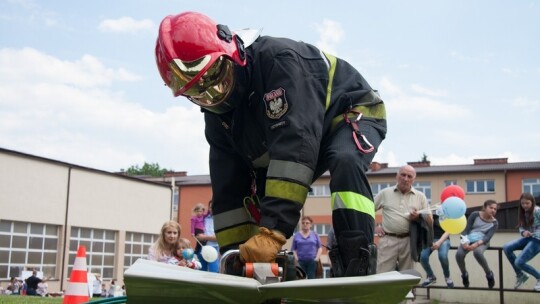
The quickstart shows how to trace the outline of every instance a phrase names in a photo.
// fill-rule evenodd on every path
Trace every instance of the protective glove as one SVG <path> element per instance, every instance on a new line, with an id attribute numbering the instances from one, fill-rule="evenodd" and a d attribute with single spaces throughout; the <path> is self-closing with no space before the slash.
<path id="1" fill-rule="evenodd" d="M 275 261 L 278 252 L 280 251 L 282 246 L 286 243 L 286 238 L 282 233 L 276 230 L 270 230 L 264 227 L 260 227 L 260 231 L 259 234 L 255 235 L 243 244 L 239 246 L 240 256 L 242 262 L 248 262 L 271 263 Z"/>

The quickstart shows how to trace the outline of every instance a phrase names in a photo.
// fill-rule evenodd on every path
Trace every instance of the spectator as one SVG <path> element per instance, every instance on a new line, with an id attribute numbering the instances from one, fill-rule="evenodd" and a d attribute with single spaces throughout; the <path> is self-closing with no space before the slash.
<path id="1" fill-rule="evenodd" d="M 440 225 L 440 220 L 438 214 L 433 214 L 434 241 L 432 246 L 423 249 L 421 253 L 420 262 L 427 275 L 426 280 L 422 283 L 422 287 L 426 287 L 436 282 L 436 278 L 429 262 L 429 258 L 432 252 L 436 250 L 438 251 L 438 256 L 448 288 L 453 288 L 454 284 L 450 276 L 450 272 L 448 254 L 451 245 L 450 242 L 449 233 L 443 230 Z"/>
<path id="2" fill-rule="evenodd" d="M 202 233 L 196 234 L 196 238 L 202 243 L 206 243 L 206 245 L 213 247 L 219 254 L 219 248 L 215 234 L 214 229 L 214 223 L 213 210 L 212 206 L 213 204 L 213 200 L 210 200 L 208 204 L 208 209 L 207 214 L 204 220 L 204 232 Z M 214 272 L 219 272 L 219 257 L 215 261 L 210 263 L 205 260 L 202 256 L 201 252 L 202 248 L 201 246 L 196 246 L 196 253 L 199 260 L 202 266 L 201 270 L 205 271 Z"/>
<path id="3" fill-rule="evenodd" d="M 334 230 L 332 226 L 329 231 L 327 235 L 327 240 L 326 247 L 328 251 L 329 256 L 331 251 L 331 250 L 337 246 L 337 239 L 336 241 Z M 332 263 L 332 259 L 329 259 L 330 263 L 330 275 L 331 277 L 335 277 L 333 268 Z"/>
<path id="4" fill-rule="evenodd" d="M 42 282 L 38 283 L 38 285 L 36 291 L 37 295 L 44 297 L 48 296 L 48 284 L 44 279 Z"/>
<path id="5" fill-rule="evenodd" d="M 498 222 L 495 217 L 497 210 L 497 203 L 493 200 L 488 200 L 484 202 L 482 211 L 476 211 L 471 213 L 468 218 L 466 227 L 463 233 L 463 237 L 456 253 L 456 260 L 461 272 L 462 282 L 465 288 L 468 288 L 470 284 L 469 277 L 466 267 L 465 260 L 465 256 L 471 251 L 473 251 L 474 257 L 483 269 L 485 273 L 489 288 L 493 288 L 495 283 L 493 271 L 492 272 L 484 255 L 484 251 L 489 247 L 489 242 L 494 234 L 498 227 Z"/>
<path id="6" fill-rule="evenodd" d="M 106 285 L 107 284 L 103 283 L 101 285 L 101 297 L 106 298 L 107 296 L 107 292 L 108 294 L 107 290 Z"/>
<path id="7" fill-rule="evenodd" d="M 92 283 L 92 297 L 101 297 L 102 292 L 101 288 L 102 282 L 100 274 L 96 273 L 93 274 L 95 278 Z"/>
<path id="8" fill-rule="evenodd" d="M 181 227 L 179 223 L 175 221 L 166 221 L 162 226 L 159 238 L 149 249 L 148 259 L 154 261 L 168 263 L 169 259 L 174 258 L 175 251 L 178 247 L 178 243 L 181 232 Z"/>
<path id="9" fill-rule="evenodd" d="M 295 234 L 292 243 L 292 248 L 291 248 L 298 263 L 306 273 L 308 279 L 314 279 L 316 274 L 317 264 L 319 261 L 322 250 L 321 242 L 318 234 L 311 230 L 313 221 L 308 215 L 301 218 L 301 230 Z"/>
<path id="10" fill-rule="evenodd" d="M 33 270 L 32 275 L 25 280 L 26 282 L 26 294 L 31 296 L 35 296 L 38 295 L 37 292 L 38 284 L 43 281 L 43 280 L 37 277 L 37 271 Z"/>
<path id="11" fill-rule="evenodd" d="M 540 251 L 540 207 L 536 206 L 535 199 L 533 195 L 529 193 L 522 193 L 520 199 L 520 203 L 518 215 L 518 226 L 521 237 L 505 244 L 503 248 L 505 254 L 513 268 L 516 274 L 516 283 L 514 287 L 516 289 L 526 282 L 529 277 L 526 273 L 532 275 L 537 281 L 534 290 L 540 292 L 540 272 L 530 265 L 526 263 L 534 258 Z M 514 251 L 522 250 L 517 259 Z"/>
<path id="12" fill-rule="evenodd" d="M 19 280 L 15 277 L 11 277 L 10 283 L 6 289 L 10 291 L 10 294 L 15 295 L 19 295 L 21 291 L 22 287 L 22 285 Z"/>
<path id="13" fill-rule="evenodd" d="M 116 285 L 116 279 L 112 279 L 110 283 L 109 288 L 107 293 L 107 297 L 112 298 L 110 297 L 115 297 Z"/>
<path id="14" fill-rule="evenodd" d="M 205 219 L 208 214 L 209 213 L 205 213 L 205 209 L 203 203 L 199 203 L 194 206 L 192 210 L 191 225 L 191 235 L 195 237 L 198 234 L 204 234 L 205 232 Z"/>
<path id="15" fill-rule="evenodd" d="M 416 222 L 425 221 L 430 227 L 432 224 L 432 219 L 431 214 L 421 214 L 417 211 L 429 208 L 427 200 L 424 194 L 412 187 L 416 177 L 416 171 L 411 165 L 405 165 L 400 168 L 396 175 L 397 185 L 386 188 L 379 192 L 375 198 L 375 204 L 376 210 L 382 209 L 382 225 L 378 225 L 375 229 L 375 233 L 380 237 L 377 261 L 377 272 L 379 273 L 397 270 L 414 269 L 414 264 L 411 252 L 410 227 L 412 222 Z"/>
<path id="16" fill-rule="evenodd" d="M 180 238 L 178 247 L 175 253 L 175 257 L 174 261 L 171 261 L 171 264 L 186 267 L 193 269 L 200 270 L 202 267 L 201 263 L 198 259 L 193 250 L 191 246 L 191 242 L 185 238 Z"/>

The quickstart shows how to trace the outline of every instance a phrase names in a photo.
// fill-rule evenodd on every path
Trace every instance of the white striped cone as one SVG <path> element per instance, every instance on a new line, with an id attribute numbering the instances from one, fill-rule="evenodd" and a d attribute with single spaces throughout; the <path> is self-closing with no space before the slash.
<path id="1" fill-rule="evenodd" d="M 86 250 L 85 246 L 80 245 L 78 249 L 74 264 L 68 284 L 64 296 L 63 304 L 75 304 L 84 303 L 89 301 L 89 292 L 87 282 L 87 273 L 86 254 Z"/>

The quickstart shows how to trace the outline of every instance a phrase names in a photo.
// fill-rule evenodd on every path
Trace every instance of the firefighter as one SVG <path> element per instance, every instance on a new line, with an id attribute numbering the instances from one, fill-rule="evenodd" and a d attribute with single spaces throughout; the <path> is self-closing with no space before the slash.
<path id="1" fill-rule="evenodd" d="M 376 250 L 373 244 L 375 210 L 371 191 L 366 172 L 386 132 L 386 120 L 384 103 L 359 72 L 346 62 L 320 50 L 312 45 L 283 38 L 260 36 L 260 31 L 250 30 L 231 32 L 226 25 L 217 24 L 206 15 L 194 11 L 165 17 L 160 25 L 155 51 L 159 74 L 175 96 L 182 96 L 201 107 L 205 121 L 205 135 L 210 147 L 209 162 L 214 204 L 215 233 L 222 253 L 239 248 L 241 262 L 273 262 L 288 238 L 292 236 L 312 182 L 326 172 L 330 174 L 332 219 L 338 245 L 330 251 L 335 276 L 357 276 L 375 273 Z"/>

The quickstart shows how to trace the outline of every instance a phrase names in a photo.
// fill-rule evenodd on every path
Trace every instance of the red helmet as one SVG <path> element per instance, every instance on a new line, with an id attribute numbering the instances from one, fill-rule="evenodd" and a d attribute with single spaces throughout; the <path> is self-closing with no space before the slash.
<path id="1" fill-rule="evenodd" d="M 241 39 L 237 35 L 230 32 L 227 26 L 217 24 L 207 16 L 196 12 L 186 12 L 178 15 L 165 17 L 160 25 L 155 52 L 158 69 L 163 80 L 173 91 L 174 96 L 184 95 L 193 102 L 210 110 L 224 101 L 233 89 L 234 83 L 234 62 L 242 67 L 246 65 L 244 46 Z"/>

